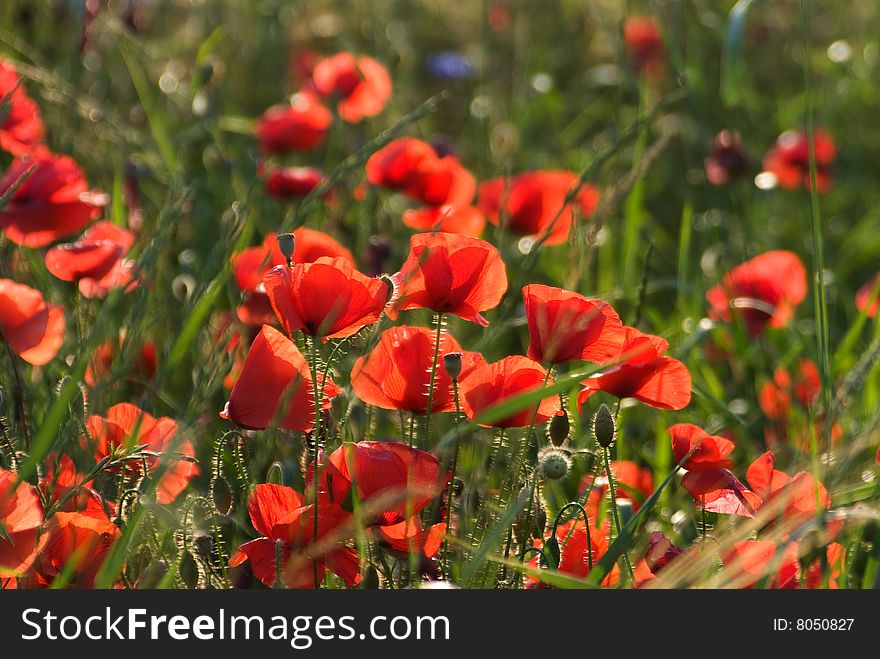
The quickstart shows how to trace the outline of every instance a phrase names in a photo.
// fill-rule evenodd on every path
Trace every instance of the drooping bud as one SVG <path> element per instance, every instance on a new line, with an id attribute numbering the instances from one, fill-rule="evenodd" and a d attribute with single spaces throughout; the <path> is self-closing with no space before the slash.
<path id="1" fill-rule="evenodd" d="M 179 566 L 178 573 L 184 585 L 188 589 L 196 589 L 199 579 L 199 570 L 195 560 L 188 550 L 184 550 L 183 556 Z"/>
<path id="2" fill-rule="evenodd" d="M 610 410 L 607 405 L 602 403 L 593 417 L 593 434 L 598 444 L 604 448 L 609 448 L 614 441 L 616 436 L 616 428 L 614 418 Z"/>
<path id="3" fill-rule="evenodd" d="M 539 452 L 538 459 L 540 472 L 547 480 L 560 480 L 568 476 L 571 466 L 571 459 L 567 452 L 554 447 L 546 447 Z"/>
<path id="4" fill-rule="evenodd" d="M 547 429 L 548 438 L 553 445 L 558 447 L 563 445 L 569 436 L 570 430 L 570 424 L 567 411 L 563 409 L 557 411 L 554 416 L 550 419 Z"/>
<path id="5" fill-rule="evenodd" d="M 283 473 L 281 463 L 276 461 L 269 467 L 266 478 L 266 482 L 272 484 L 283 485 Z"/>
<path id="6" fill-rule="evenodd" d="M 292 258 L 295 247 L 295 236 L 291 233 L 282 233 L 277 235 L 278 242 L 280 251 L 285 258 L 288 267 L 292 266 Z"/>
<path id="7" fill-rule="evenodd" d="M 228 515 L 232 507 L 233 497 L 231 487 L 224 477 L 220 475 L 211 482 L 211 492 L 216 511 L 222 516 Z"/>
<path id="8" fill-rule="evenodd" d="M 450 352 L 443 355 L 443 361 L 446 372 L 452 380 L 457 381 L 461 373 L 462 367 L 462 354 L 459 352 Z"/>

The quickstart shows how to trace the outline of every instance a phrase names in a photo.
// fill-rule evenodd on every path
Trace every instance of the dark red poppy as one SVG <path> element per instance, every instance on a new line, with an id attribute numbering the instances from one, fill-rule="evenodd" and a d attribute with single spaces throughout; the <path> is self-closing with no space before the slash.
<path id="1" fill-rule="evenodd" d="M 861 286 L 856 293 L 855 302 L 858 311 L 865 314 L 869 318 L 874 318 L 880 306 L 880 273 L 877 273 Z"/>
<path id="2" fill-rule="evenodd" d="M 20 482 L 17 474 L 0 468 L 0 578 L 8 578 L 22 575 L 30 568 L 45 543 L 45 537 L 41 537 L 43 508 L 36 488 L 25 482 Z"/>
<path id="3" fill-rule="evenodd" d="M 500 302 L 508 285 L 505 266 L 497 249 L 485 241 L 461 235 L 445 233 L 424 233 L 411 236 L 409 254 L 400 271 L 393 276 L 396 287 L 396 300 L 389 306 L 388 315 L 393 319 L 397 317 L 397 311 L 418 308 L 427 308 L 439 313 L 450 313 L 485 327 L 490 323 L 479 312 L 493 308 Z"/>
<path id="4" fill-rule="evenodd" d="M 748 157 L 744 149 L 739 133 L 723 130 L 716 137 L 712 147 L 705 161 L 705 171 L 708 182 L 716 186 L 721 186 L 733 180 L 742 176 L 747 172 L 749 165 Z"/>
<path id="5" fill-rule="evenodd" d="M 687 406 L 691 398 L 691 379 L 687 367 L 680 361 L 664 355 L 669 346 L 668 342 L 660 337 L 643 333 L 634 328 L 625 326 L 623 343 L 615 360 L 621 362 L 584 381 L 584 387 L 578 396 L 578 405 L 582 406 L 594 392 L 603 391 L 619 398 L 635 398 L 641 402 L 658 409 L 677 410 Z"/>
<path id="6" fill-rule="evenodd" d="M 87 183 L 79 166 L 70 157 L 54 155 L 47 152 L 39 152 L 27 157 L 17 158 L 0 181 L 0 196 L 4 195 L 32 165 L 37 165 L 12 195 L 7 205 L 0 213 L 0 227 L 12 243 L 32 248 L 43 247 L 59 239 L 75 234 L 98 217 L 107 200 L 104 196 L 89 191 Z"/>
<path id="7" fill-rule="evenodd" d="M 619 355 L 625 335 L 619 316 L 609 304 L 601 300 L 587 298 L 577 293 L 558 288 L 537 284 L 529 284 L 522 289 L 530 339 L 528 358 L 546 364 L 556 364 L 573 360 L 607 363 Z"/>
<path id="8" fill-rule="evenodd" d="M 705 297 L 710 305 L 710 317 L 730 322 L 732 318 L 731 309 L 741 317 L 750 336 L 758 336 L 766 325 L 772 328 L 784 327 L 793 318 L 796 308 L 807 295 L 807 281 L 805 268 L 797 255 L 787 251 L 769 251 L 757 256 L 733 269 L 723 277 L 722 282 L 708 291 Z"/>
<path id="9" fill-rule="evenodd" d="M 271 170 L 265 178 L 265 187 L 267 194 L 271 197 L 284 200 L 300 198 L 304 197 L 325 180 L 321 170 L 311 167 L 285 167 Z"/>
<path id="10" fill-rule="evenodd" d="M 515 355 L 506 357 L 494 363 L 481 362 L 461 381 L 460 390 L 464 409 L 468 418 L 473 420 L 483 412 L 508 398 L 541 388 L 546 378 L 546 370 L 538 363 L 523 356 Z M 551 394 L 541 400 L 536 412 L 536 405 L 526 406 L 508 417 L 484 425 L 501 428 L 529 426 L 534 418 L 536 423 L 546 422 L 559 408 L 559 400 L 557 394 Z M 546 380 L 552 384 L 552 377 Z"/>
<path id="11" fill-rule="evenodd" d="M 257 122 L 255 132 L 263 152 L 270 154 L 282 154 L 294 151 L 309 151 L 320 145 L 332 123 L 332 113 L 310 94 L 297 94 L 289 105 L 278 105 L 269 108 Z"/>
<path id="12" fill-rule="evenodd" d="M 480 210 L 472 206 L 458 206 L 444 205 L 442 206 L 428 206 L 416 209 L 406 209 L 403 214 L 403 222 L 406 226 L 421 231 L 427 231 L 453 233 L 478 238 L 483 232 L 485 225 L 485 218 Z"/>
<path id="13" fill-rule="evenodd" d="M 609 548 L 608 534 L 602 529 L 590 527 L 589 543 L 585 523 L 580 519 L 556 526 L 556 538 L 560 548 L 560 558 L 557 570 L 562 574 L 579 579 L 586 579 L 591 572 L 590 565 L 596 566 Z M 616 563 L 612 569 L 602 582 L 602 586 L 612 586 L 619 580 L 620 574 L 619 567 Z M 532 576 L 525 576 L 525 588 L 544 588 L 539 580 Z M 539 557 L 535 556 L 530 562 L 530 567 L 539 568 Z M 535 546 L 541 547 L 537 540 Z M 545 537 L 550 538 L 549 532 Z"/>
<path id="14" fill-rule="evenodd" d="M 268 586 L 274 585 L 279 572 L 284 585 L 289 588 L 314 588 L 319 587 L 327 568 L 343 579 L 348 587 L 354 587 L 360 580 L 358 555 L 342 543 L 353 535 L 353 527 L 349 529 L 352 516 L 337 505 L 325 502 L 307 505 L 302 495 L 291 488 L 274 484 L 258 484 L 247 501 L 251 523 L 262 537 L 243 544 L 229 560 L 230 567 L 235 567 L 249 560 L 254 576 Z M 331 550 L 318 555 L 319 547 L 315 547 L 314 524 L 317 515 L 317 545 L 334 537 L 336 541 Z M 276 540 L 281 540 L 281 566 L 277 565 Z M 314 583 L 314 562 L 318 567 L 318 583 Z"/>
<path id="15" fill-rule="evenodd" d="M 632 16 L 627 18 L 624 24 L 624 44 L 632 59 L 634 65 L 638 71 L 649 76 L 657 75 L 662 69 L 665 59 L 665 52 L 662 34 L 657 23 L 652 17 L 644 16 Z"/>
<path id="16" fill-rule="evenodd" d="M 358 358 L 353 365 L 351 373 L 351 383 L 354 394 L 364 402 L 384 409 L 409 411 L 419 414 L 426 414 L 435 345 L 435 332 L 429 328 L 405 326 L 396 326 L 383 332 L 376 346 L 369 355 Z M 452 391 L 452 381 L 442 366 L 438 366 L 435 378 L 431 413 L 450 412 L 455 409 Z M 462 353 L 462 380 L 482 359 L 480 354 L 462 351 L 457 341 L 448 332 L 441 332 L 439 355 L 454 352 Z"/>
<path id="17" fill-rule="evenodd" d="M 387 70 L 376 60 L 365 55 L 356 56 L 348 52 L 340 52 L 317 63 L 312 73 L 312 85 L 317 92 L 327 100 L 336 99 L 339 116 L 345 121 L 351 123 L 359 123 L 363 118 L 377 116 L 384 108 L 391 95 L 392 89 L 392 82 Z"/>
<path id="18" fill-rule="evenodd" d="M 645 560 L 649 568 L 654 575 L 658 574 L 682 555 L 685 554 L 685 550 L 676 546 L 660 531 L 651 531 L 649 538 L 649 545 L 645 555 Z"/>
<path id="19" fill-rule="evenodd" d="M 565 204 L 567 196 L 578 184 L 579 177 L 574 172 L 543 170 L 522 173 L 511 178 L 499 177 L 479 184 L 478 205 L 492 223 L 507 229 L 516 234 L 544 240 L 545 245 L 563 244 L 568 238 L 574 216 L 573 203 Z M 589 184 L 584 184 L 573 201 L 584 218 L 590 217 L 598 205 L 599 191 Z"/>
<path id="20" fill-rule="evenodd" d="M 721 436 L 711 436 L 702 429 L 692 424 L 683 423 L 674 425 L 667 430 L 672 439 L 673 460 L 688 472 L 682 478 L 681 484 L 694 498 L 701 508 L 711 512 L 753 517 L 755 511 L 761 504 L 760 498 L 743 485 L 728 469 L 734 464 L 727 456 L 735 449 L 733 441 Z M 692 451 L 691 455 L 684 459 Z"/>
<path id="21" fill-rule="evenodd" d="M 274 424 L 286 429 L 307 432 L 313 430 L 315 413 L 313 387 L 309 364 L 293 342 L 277 330 L 265 324 L 251 346 L 221 416 L 245 428 L 262 429 Z M 323 408 L 329 408 L 331 399 L 341 392 L 331 379 L 318 381 L 324 392 Z"/>
<path id="22" fill-rule="evenodd" d="M 351 496 L 351 487 L 355 487 L 359 499 L 364 506 L 373 509 L 372 523 L 383 526 L 396 524 L 416 515 L 439 495 L 449 478 L 449 474 L 443 472 L 438 459 L 430 453 L 412 448 L 401 442 L 360 441 L 356 443 L 344 443 L 329 455 L 320 472 L 319 487 L 321 497 L 340 505 Z"/>
<path id="23" fill-rule="evenodd" d="M 349 259 L 322 257 L 311 263 L 298 263 L 290 267 L 278 265 L 263 277 L 263 285 L 277 316 L 288 335 L 298 330 L 326 341 L 332 338 L 344 338 L 352 335 L 378 320 L 384 309 L 389 296 L 389 285 L 380 279 L 368 277 L 355 270 Z"/>
<path id="24" fill-rule="evenodd" d="M 809 153 L 809 144 L 807 133 L 802 130 L 789 130 L 780 135 L 773 149 L 765 156 L 763 165 L 765 170 L 774 174 L 780 186 L 787 189 L 810 188 Z M 817 189 L 821 194 L 830 190 L 832 179 L 832 167 L 837 154 L 837 146 L 831 135 L 821 128 L 815 130 L 813 138 L 817 172 Z"/>
<path id="25" fill-rule="evenodd" d="M 120 348 L 124 345 L 124 340 L 121 336 L 118 341 L 111 340 L 104 343 L 97 348 L 93 354 L 86 371 L 84 378 L 89 387 L 94 387 L 100 382 L 106 381 L 111 375 L 114 364 L 119 357 Z M 157 365 L 155 344 L 148 341 L 142 344 L 130 366 L 129 377 L 135 380 L 145 382 L 150 380 L 156 372 Z"/>
<path id="26" fill-rule="evenodd" d="M 162 504 L 168 504 L 174 501 L 200 472 L 198 465 L 194 461 L 194 449 L 190 440 L 182 438 L 178 423 L 169 417 L 155 418 L 131 403 L 119 403 L 108 409 L 105 416 L 91 415 L 86 422 L 90 437 L 83 437 L 83 442 L 94 449 L 96 461 L 110 455 L 123 454 L 145 444 L 147 450 L 159 455 L 145 459 L 150 472 L 161 471 L 156 491 L 157 501 Z M 126 469 L 135 474 L 140 474 L 142 467 L 140 460 L 126 462 Z"/>
<path id="27" fill-rule="evenodd" d="M 0 149 L 6 150 L 14 156 L 21 156 L 34 150 L 41 145 L 44 135 L 44 129 L 38 106 L 27 94 L 14 68 L 10 63 L 0 59 L 0 100 L 10 94 L 11 105 L 5 118 L 0 126 Z"/>
<path id="28" fill-rule="evenodd" d="M 49 521 L 48 540 L 39 565 L 40 576 L 48 584 L 63 573 L 68 587 L 81 588 L 94 588 L 96 578 L 114 544 L 121 536 L 121 530 L 111 521 L 87 514 L 76 512 L 56 512 Z"/>
<path id="29" fill-rule="evenodd" d="M 46 303 L 41 293 L 25 285 L 6 279 L 0 279 L 0 329 L 2 333 L 0 339 L 8 342 L 14 352 L 27 362 L 41 367 L 54 358 L 62 344 L 65 327 L 63 308 Z"/>

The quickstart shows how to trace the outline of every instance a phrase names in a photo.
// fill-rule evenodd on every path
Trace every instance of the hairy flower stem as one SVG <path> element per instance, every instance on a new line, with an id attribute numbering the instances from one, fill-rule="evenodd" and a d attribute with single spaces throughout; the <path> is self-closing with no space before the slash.
<path id="1" fill-rule="evenodd" d="M 603 448 L 604 460 L 609 489 L 612 512 L 616 529 L 617 537 L 619 537 L 622 530 L 616 497 L 616 487 L 614 481 L 614 477 L 610 465 L 610 448 Z M 634 581 L 634 573 L 629 558 L 628 554 L 625 550 L 623 553 L 623 559 L 630 581 Z"/>
<path id="2" fill-rule="evenodd" d="M 16 356 L 12 349 L 10 344 L 0 327 L 0 342 L 4 343 L 13 378 L 12 389 L 12 396 L 14 408 L 16 424 L 20 429 L 21 435 L 23 437 L 25 450 L 28 450 L 30 446 L 30 437 L 27 416 L 25 411 L 23 394 L 24 390 L 23 383 Z"/>
<path id="3" fill-rule="evenodd" d="M 446 520 L 447 518 L 446 538 L 444 541 L 444 552 L 445 566 L 444 573 L 447 580 L 451 579 L 451 559 L 448 538 L 453 521 L 454 505 L 454 495 L 455 481 L 459 449 L 459 442 L 457 434 L 453 446 L 453 455 L 450 472 L 450 477 L 447 495 L 447 503 Z M 452 378 L 453 395 L 455 404 L 455 424 L 457 425 L 461 417 L 458 383 L 458 378 Z M 460 522 L 456 527 L 456 536 L 462 531 Z"/>
<path id="4" fill-rule="evenodd" d="M 429 383 L 427 405 L 425 427 L 425 442 L 422 448 L 427 448 L 430 440 L 430 425 L 433 402 L 433 397 L 438 363 L 441 335 L 443 324 L 443 313 L 438 313 L 436 317 L 436 330 L 434 344 L 434 350 Z"/>
<path id="5" fill-rule="evenodd" d="M 318 537 L 318 469 L 319 447 L 321 434 L 322 414 L 322 405 L 323 392 L 318 390 L 318 337 L 311 337 L 311 346 L 310 363 L 312 374 L 312 383 L 315 412 L 315 420 L 313 433 L 313 488 L 314 492 L 313 505 L 313 545 L 317 545 Z M 314 589 L 320 588 L 318 563 L 317 556 L 313 560 Z"/>

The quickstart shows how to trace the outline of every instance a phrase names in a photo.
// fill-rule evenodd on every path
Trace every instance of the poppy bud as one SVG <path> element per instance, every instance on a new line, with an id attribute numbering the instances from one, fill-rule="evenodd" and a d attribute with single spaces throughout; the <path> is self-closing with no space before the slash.
<path id="1" fill-rule="evenodd" d="M 211 486 L 211 492 L 214 505 L 218 513 L 222 516 L 226 515 L 231 511 L 233 500 L 231 488 L 226 480 L 222 475 L 212 481 Z"/>
<path id="2" fill-rule="evenodd" d="M 277 461 L 272 463 L 267 473 L 266 480 L 267 483 L 279 485 L 283 485 L 283 473 L 281 464 Z"/>
<path id="3" fill-rule="evenodd" d="M 277 235 L 277 237 L 279 248 L 283 256 L 285 257 L 288 267 L 292 266 L 292 258 L 295 247 L 295 236 L 291 233 L 282 233 Z"/>
<path id="4" fill-rule="evenodd" d="M 450 352 L 443 356 L 444 367 L 446 372 L 453 381 L 457 381 L 460 375 L 462 368 L 462 354 L 459 352 Z"/>
<path id="5" fill-rule="evenodd" d="M 598 444 L 604 448 L 609 448 L 614 441 L 616 436 L 616 428 L 614 418 L 610 410 L 607 405 L 603 403 L 599 407 L 593 418 L 593 433 Z"/>
<path id="6" fill-rule="evenodd" d="M 565 451 L 552 447 L 548 447 L 541 450 L 538 457 L 540 473 L 548 480 L 561 480 L 567 476 L 571 467 L 571 459 Z"/>
<path id="7" fill-rule="evenodd" d="M 193 532 L 193 544 L 200 558 L 205 561 L 210 561 L 214 550 L 214 539 L 211 533 L 203 531 Z"/>
<path id="8" fill-rule="evenodd" d="M 362 575 L 362 578 L 360 586 L 363 589 L 367 589 L 372 590 L 379 589 L 380 584 L 377 569 L 372 565 L 368 565 Z"/>
<path id="9" fill-rule="evenodd" d="M 570 423 L 566 410 L 558 410 L 549 422 L 547 427 L 549 440 L 556 447 L 562 446 L 569 436 L 570 428 Z"/>
<path id="10" fill-rule="evenodd" d="M 199 570 L 195 560 L 189 552 L 185 550 L 179 566 L 178 573 L 184 585 L 188 589 L 194 589 L 197 587 L 199 578 Z"/>

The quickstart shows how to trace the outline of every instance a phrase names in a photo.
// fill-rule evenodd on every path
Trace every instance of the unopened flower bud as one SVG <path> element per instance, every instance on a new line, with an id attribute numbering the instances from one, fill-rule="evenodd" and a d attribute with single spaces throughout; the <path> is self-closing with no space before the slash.
<path id="1" fill-rule="evenodd" d="M 552 447 L 548 447 L 541 450 L 538 456 L 539 468 L 542 475 L 549 480 L 560 480 L 566 477 L 569 473 L 571 466 L 571 459 L 565 451 Z"/>
<path id="2" fill-rule="evenodd" d="M 604 448 L 609 448 L 614 441 L 616 434 L 616 428 L 614 418 L 609 408 L 603 403 L 598 409 L 593 418 L 593 433 L 598 444 Z"/>
<path id="3" fill-rule="evenodd" d="M 276 461 L 271 464 L 267 473 L 266 480 L 267 483 L 281 485 L 283 484 L 283 472 L 281 463 Z"/>
<path id="4" fill-rule="evenodd" d="M 548 438 L 553 445 L 558 447 L 563 445 L 569 436 L 570 428 L 570 424 L 567 412 L 564 410 L 558 410 L 548 423 Z"/>
<path id="5" fill-rule="evenodd" d="M 279 248 L 283 256 L 285 257 L 288 267 L 292 266 L 292 259 L 295 247 L 295 236 L 291 233 L 282 233 L 277 235 L 277 237 Z"/>
<path id="6" fill-rule="evenodd" d="M 462 354 L 459 352 L 452 352 L 446 354 L 443 356 L 444 368 L 451 379 L 457 381 L 461 373 L 462 367 Z"/>

